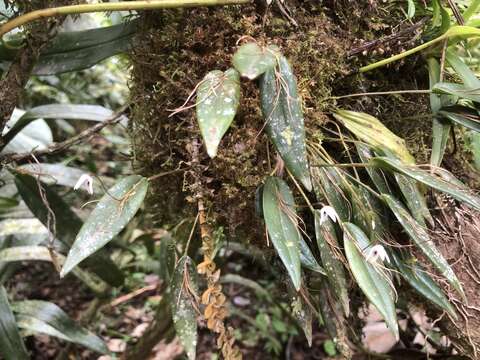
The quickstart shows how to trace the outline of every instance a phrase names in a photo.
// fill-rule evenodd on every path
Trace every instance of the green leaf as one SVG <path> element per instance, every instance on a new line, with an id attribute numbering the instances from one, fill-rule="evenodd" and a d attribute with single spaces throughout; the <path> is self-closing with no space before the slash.
<path id="1" fill-rule="evenodd" d="M 308 164 L 306 149 L 304 121 L 300 98 L 298 94 L 297 84 L 290 65 L 284 56 L 280 56 L 278 60 L 278 68 L 267 70 L 263 75 L 260 81 L 261 103 L 262 111 L 266 124 L 266 129 L 269 136 L 286 165 L 296 179 L 297 178 L 303 185 L 309 192 L 312 188 Z"/>
<path id="2" fill-rule="evenodd" d="M 48 163 L 32 163 L 19 166 L 15 170 L 21 173 L 27 173 L 33 176 L 38 176 L 40 181 L 48 185 L 62 185 L 70 188 L 74 188 L 77 182 L 82 175 L 85 174 L 85 170 L 64 165 L 61 163 L 56 163 L 52 164 Z M 96 177 L 93 180 L 93 189 L 95 193 L 103 193 L 103 189 L 102 185 L 112 185 L 113 178 L 102 177 L 100 182 Z M 86 191 L 88 190 L 84 187 L 80 187 L 79 190 Z"/>
<path id="3" fill-rule="evenodd" d="M 412 19 L 415 15 L 415 4 L 414 0 L 407 0 L 408 4 L 407 17 L 408 19 Z"/>
<path id="4" fill-rule="evenodd" d="M 292 293 L 290 285 L 289 290 L 290 299 L 292 310 L 292 314 L 302 329 L 304 333 L 308 344 L 310 348 L 312 345 L 312 334 L 313 312 L 311 306 L 311 299 L 306 298 L 308 295 L 308 290 L 304 289 L 305 291 L 300 294 L 296 292 Z M 289 331 L 285 327 L 285 333 Z"/>
<path id="5" fill-rule="evenodd" d="M 446 55 L 446 59 L 448 63 L 452 66 L 455 71 L 460 77 L 467 88 L 478 89 L 480 88 L 480 80 L 476 76 L 474 72 L 466 65 L 456 53 L 451 50 L 447 50 Z"/>
<path id="6" fill-rule="evenodd" d="M 44 105 L 32 108 L 26 112 L 21 116 L 4 136 L 4 145 L 8 144 L 18 133 L 34 120 L 39 119 L 56 119 L 73 120 L 104 121 L 113 115 L 112 111 L 101 106 L 95 105 L 83 105 L 61 104 L 53 104 L 49 105 Z"/>
<path id="7" fill-rule="evenodd" d="M 196 349 L 198 333 L 197 332 L 197 313 L 194 306 L 195 299 L 194 297 L 198 292 L 197 278 L 196 269 L 191 258 L 187 256 L 183 256 L 178 262 L 173 274 L 172 280 L 170 284 L 172 297 L 171 304 L 174 326 L 176 333 L 190 360 L 196 359 Z"/>
<path id="8" fill-rule="evenodd" d="M 256 78 L 268 70 L 273 68 L 276 63 L 277 49 L 272 47 L 261 47 L 255 43 L 251 42 L 243 45 L 237 50 L 233 57 L 233 64 L 234 66 L 242 76 L 246 77 L 251 80 Z"/>
<path id="9" fill-rule="evenodd" d="M 15 313 L 25 317 L 38 320 L 27 324 L 22 324 L 29 326 L 28 330 L 43 332 L 41 327 L 37 328 L 35 324 L 43 323 L 54 329 L 61 334 L 69 341 L 86 347 L 96 352 L 103 354 L 107 354 L 108 350 L 103 341 L 97 336 L 80 326 L 67 315 L 63 310 L 53 303 L 37 300 L 26 300 L 12 303 L 12 309 Z"/>
<path id="10" fill-rule="evenodd" d="M 330 340 L 326 340 L 323 344 L 323 348 L 326 354 L 331 357 L 335 357 L 337 354 L 336 347 L 334 341 Z"/>
<path id="11" fill-rule="evenodd" d="M 344 223 L 344 243 L 346 255 L 349 265 L 354 277 L 362 291 L 383 317 L 387 325 L 398 340 L 399 337 L 393 289 L 391 283 L 387 280 L 386 275 L 379 272 L 378 268 L 366 261 L 361 252 L 370 246 L 370 242 L 362 230 L 352 223 Z"/>
<path id="12" fill-rule="evenodd" d="M 444 174 L 449 176 L 454 180 L 447 181 L 442 178 L 413 166 L 404 165 L 400 161 L 383 157 L 376 157 L 371 160 L 371 164 L 385 169 L 391 171 L 399 172 L 435 189 L 448 194 L 454 198 L 465 203 L 478 210 L 480 210 L 480 197 L 477 196 L 475 192 L 463 184 L 450 173 L 443 169 Z"/>
<path id="13" fill-rule="evenodd" d="M 29 246 L 18 246 L 10 247 L 0 250 L 0 263 L 5 262 L 34 261 L 45 261 L 52 262 L 52 257 L 47 247 L 43 246 L 27 245 Z M 72 271 L 75 276 L 76 276 L 88 286 L 96 293 L 101 293 L 103 289 L 102 285 L 88 273 L 79 268 Z M 65 262 L 65 258 L 62 254 L 55 253 L 55 259 L 60 266 Z"/>
<path id="14" fill-rule="evenodd" d="M 293 196 L 287 184 L 279 178 L 273 177 L 269 177 L 266 181 L 263 190 L 263 207 L 264 217 L 269 236 L 275 248 L 286 268 L 296 290 L 300 290 L 301 282 L 300 253 L 300 241 L 301 235 L 298 228 L 296 211 Z"/>
<path id="15" fill-rule="evenodd" d="M 437 269 L 458 292 L 460 294 L 465 298 L 465 296 L 461 285 L 455 274 L 446 260 L 438 250 L 426 231 L 424 227 L 419 224 L 415 220 L 403 206 L 400 202 L 393 197 L 387 194 L 381 194 L 382 198 L 389 207 L 397 219 L 411 239 Z"/>
<path id="16" fill-rule="evenodd" d="M 386 127 L 376 118 L 366 113 L 343 110 L 339 110 L 332 115 L 338 120 L 351 132 L 359 139 L 371 146 L 376 150 L 380 148 L 386 148 L 396 155 L 399 158 L 406 163 L 412 164 L 416 162 L 413 157 L 409 152 L 403 139 L 397 136 Z"/>
<path id="17" fill-rule="evenodd" d="M 56 238 L 69 248 L 73 243 L 77 234 L 82 226 L 82 221 L 71 209 L 56 192 L 47 187 L 44 187 L 45 195 L 51 209 L 55 215 L 55 230 Z M 42 200 L 36 180 L 31 176 L 23 174 L 15 173 L 15 183 L 22 198 L 35 217 L 45 226 L 49 224 L 48 217 L 48 210 Z M 85 264 L 88 268 L 106 282 L 113 286 L 119 286 L 123 284 L 124 279 L 123 274 L 117 266 L 111 261 L 106 252 L 102 251 L 88 259 Z"/>
<path id="18" fill-rule="evenodd" d="M 134 21 L 108 27 L 72 32 L 62 32 L 57 35 L 42 53 L 33 70 L 34 75 L 52 75 L 66 72 L 82 70 L 90 67 L 109 57 L 125 52 L 131 49 L 131 41 L 137 29 L 138 21 Z"/>
<path id="19" fill-rule="evenodd" d="M 303 238 L 304 237 L 300 237 L 299 248 L 300 246 L 300 261 L 302 266 L 317 273 L 326 274 L 325 271 L 319 264 L 315 258 L 310 248 L 306 242 Z"/>
<path id="20" fill-rule="evenodd" d="M 211 158 L 216 157 L 218 146 L 222 138 L 229 128 L 235 116 L 240 100 L 240 81 L 238 72 L 234 69 L 229 69 L 224 73 L 218 70 L 211 71 L 204 77 L 197 91 L 197 100 L 196 111 L 199 125 L 208 153 Z"/>
<path id="21" fill-rule="evenodd" d="M 19 205 L 19 202 L 15 199 L 13 198 L 0 196 L 0 212 L 6 211 Z"/>
<path id="22" fill-rule="evenodd" d="M 457 124 L 465 127 L 476 132 L 480 132 L 480 117 L 477 111 L 471 108 L 463 106 L 455 106 L 451 107 L 447 107 L 438 113 L 445 118 Z"/>
<path id="23" fill-rule="evenodd" d="M 455 96 L 469 100 L 474 101 L 472 102 L 480 103 L 480 88 L 469 88 L 462 84 L 442 82 L 439 82 L 433 86 L 432 91 L 438 94 L 446 94 Z"/>
<path id="24" fill-rule="evenodd" d="M 320 252 L 321 260 L 326 272 L 328 281 L 335 296 L 340 303 L 347 318 L 350 313 L 348 290 L 347 281 L 345 275 L 345 271 L 343 267 L 343 263 L 339 260 L 335 254 L 333 249 L 339 246 L 337 237 L 334 226 L 330 219 L 326 219 L 321 225 L 320 221 L 321 220 L 320 211 L 316 210 L 314 214 L 315 218 L 315 230 L 318 248 Z"/>
<path id="25" fill-rule="evenodd" d="M 20 336 L 15 319 L 8 301 L 7 294 L 4 287 L 0 285 L 0 353 L 5 359 L 12 360 L 24 360 L 31 359 Z"/>
<path id="26" fill-rule="evenodd" d="M 381 170 L 368 166 L 365 168 L 377 190 L 381 193 L 391 193 L 387 180 L 384 174 Z M 368 163 L 369 161 L 374 155 L 369 146 L 360 142 L 356 142 L 355 144 L 358 154 L 360 158 L 363 163 Z"/>
<path id="27" fill-rule="evenodd" d="M 440 308 L 446 311 L 457 320 L 457 315 L 454 309 L 443 292 L 425 270 L 415 264 L 416 260 L 414 257 L 407 264 L 401 257 L 392 252 L 391 257 L 401 276 L 420 294 Z"/>
<path id="28" fill-rule="evenodd" d="M 445 152 L 451 128 L 450 122 L 444 120 L 437 116 L 438 111 L 440 110 L 444 102 L 445 95 L 441 96 L 432 92 L 430 95 L 430 106 L 433 114 L 432 133 L 433 142 L 432 143 L 432 149 L 430 163 L 435 166 L 440 166 Z M 427 59 L 429 74 L 429 78 L 430 90 L 439 82 L 440 76 L 440 66 L 437 60 L 431 57 Z"/>
<path id="29" fill-rule="evenodd" d="M 148 180 L 138 175 L 132 175 L 118 181 L 101 199 L 80 230 L 68 254 L 67 258 L 60 274 L 63 277 L 82 261 L 100 249 L 115 237 L 130 221 L 134 216 L 142 204 L 148 189 Z"/>

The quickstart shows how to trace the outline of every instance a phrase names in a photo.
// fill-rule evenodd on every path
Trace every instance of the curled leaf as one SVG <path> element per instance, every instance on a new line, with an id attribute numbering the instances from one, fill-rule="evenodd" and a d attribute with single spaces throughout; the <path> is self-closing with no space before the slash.
<path id="1" fill-rule="evenodd" d="M 197 100 L 196 111 L 199 125 L 209 156 L 212 158 L 216 156 L 219 143 L 231 124 L 235 116 L 240 100 L 240 82 L 238 72 L 234 69 L 229 69 L 224 73 L 218 70 L 211 71 L 203 79 L 197 91 Z"/>

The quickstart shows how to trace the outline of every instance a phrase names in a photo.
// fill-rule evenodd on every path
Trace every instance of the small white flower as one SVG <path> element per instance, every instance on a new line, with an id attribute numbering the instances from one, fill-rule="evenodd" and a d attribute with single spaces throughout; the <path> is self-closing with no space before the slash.
<path id="1" fill-rule="evenodd" d="M 338 215 L 333 207 L 329 206 L 324 206 L 320 211 L 320 224 L 322 224 L 326 221 L 327 217 L 331 219 L 333 222 L 337 222 L 338 218 L 339 218 Z"/>
<path id="2" fill-rule="evenodd" d="M 382 245 L 375 245 L 368 250 L 368 253 L 366 257 L 366 260 L 372 263 L 376 261 L 378 260 L 376 259 L 381 259 L 382 262 L 386 260 L 390 264 L 390 260 L 388 255 L 385 249 Z"/>
<path id="3" fill-rule="evenodd" d="M 88 174 L 83 174 L 79 179 L 75 185 L 73 190 L 77 190 L 85 183 L 86 188 L 88 193 L 91 195 L 93 195 L 93 178 Z"/>

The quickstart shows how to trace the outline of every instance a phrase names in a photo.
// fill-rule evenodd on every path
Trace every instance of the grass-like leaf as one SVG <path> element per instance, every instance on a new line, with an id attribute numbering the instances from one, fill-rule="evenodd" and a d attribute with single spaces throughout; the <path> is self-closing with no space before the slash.
<path id="1" fill-rule="evenodd" d="M 300 290 L 301 280 L 300 253 L 300 239 L 301 235 L 298 228 L 296 211 L 293 196 L 288 186 L 282 179 L 275 177 L 269 177 L 266 181 L 263 190 L 263 210 L 264 218 L 270 239 L 287 270 L 296 290 Z"/>
<path id="2" fill-rule="evenodd" d="M 386 278 L 387 274 L 382 274 L 375 266 L 368 262 L 362 254 L 363 250 L 369 247 L 370 241 L 360 228 L 351 223 L 344 223 L 344 243 L 347 259 L 351 270 L 356 281 L 363 292 L 370 301 L 377 309 L 384 319 L 387 325 L 397 339 L 399 336 L 393 289 L 391 283 Z"/>
<path id="3" fill-rule="evenodd" d="M 195 296 L 198 292 L 197 278 L 196 269 L 191 258 L 187 256 L 183 256 L 178 262 L 174 271 L 171 283 L 171 306 L 172 310 L 174 327 L 177 335 L 185 350 L 189 359 L 194 360 L 196 356 L 196 349 L 198 333 L 197 332 L 197 313 L 193 304 L 195 303 Z"/>
<path id="4" fill-rule="evenodd" d="M 387 170 L 401 173 L 414 179 L 435 189 L 445 193 L 460 201 L 464 202 L 474 208 L 480 211 L 480 197 L 475 194 L 471 189 L 464 185 L 450 173 L 443 169 L 444 174 L 449 176 L 453 180 L 447 181 L 445 179 L 434 175 L 427 171 L 419 169 L 418 167 L 406 165 L 397 160 L 384 157 L 377 157 L 372 159 L 370 163 L 375 166 L 378 166 Z"/>
<path id="5" fill-rule="evenodd" d="M 435 267 L 459 293 L 465 298 L 462 286 L 452 269 L 430 238 L 424 227 L 421 226 L 410 214 L 397 199 L 390 195 L 386 194 L 382 194 L 382 198 L 391 210 L 405 231 L 416 245 L 425 255 Z"/>
<path id="6" fill-rule="evenodd" d="M 196 111 L 200 130 L 206 146 L 207 152 L 211 158 L 216 157 L 218 146 L 222 138 L 229 128 L 235 116 L 240 100 L 240 84 L 239 73 L 234 69 L 230 69 L 224 72 L 217 70 L 211 71 L 203 79 L 197 91 L 197 100 Z"/>
<path id="7" fill-rule="evenodd" d="M 82 261 L 103 247 L 119 233 L 130 221 L 136 213 L 142 204 L 148 189 L 148 180 L 138 175 L 132 175 L 120 180 L 104 195 L 81 228 L 70 250 L 60 275 L 63 277 Z"/>
<path id="8" fill-rule="evenodd" d="M 299 247 L 300 249 L 300 261 L 302 266 L 312 271 L 323 274 L 325 275 L 326 273 L 324 269 L 320 265 L 317 261 L 310 248 L 306 242 L 303 238 L 304 237 L 300 237 Z"/>

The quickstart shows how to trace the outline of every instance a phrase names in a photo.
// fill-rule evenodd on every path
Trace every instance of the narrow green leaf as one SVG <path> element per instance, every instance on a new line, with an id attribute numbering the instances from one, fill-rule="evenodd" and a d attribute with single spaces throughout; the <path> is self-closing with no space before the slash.
<path id="1" fill-rule="evenodd" d="M 418 167 L 405 165 L 400 162 L 400 161 L 383 157 L 376 157 L 371 160 L 371 165 L 378 166 L 387 170 L 401 173 L 410 177 L 439 191 L 449 194 L 454 198 L 465 203 L 478 210 L 480 210 L 480 197 L 477 196 L 475 192 L 463 184 L 447 171 L 443 170 L 444 173 L 457 181 L 447 181 L 440 177 L 434 175 L 427 171 L 419 169 Z"/>
<path id="2" fill-rule="evenodd" d="M 25 112 L 4 136 L 4 144 L 6 145 L 24 128 L 33 121 L 37 119 L 56 119 L 73 120 L 104 121 L 113 115 L 112 111 L 101 106 L 95 105 L 55 104 L 52 104 L 35 107 Z"/>
<path id="3" fill-rule="evenodd" d="M 4 287 L 0 285 L 0 353 L 5 359 L 12 360 L 24 360 L 30 359 L 22 339 L 19 334 L 17 325 L 8 300 L 6 291 Z"/>
<path id="4" fill-rule="evenodd" d="M 474 109 L 462 106 L 454 106 L 452 107 L 447 107 L 440 111 L 439 115 L 457 124 L 465 127 L 476 132 L 480 132 L 480 117 L 478 111 L 474 110 Z"/>
<path id="5" fill-rule="evenodd" d="M 300 237 L 299 248 L 300 246 L 300 261 L 302 266 L 317 273 L 326 274 L 325 271 L 319 264 L 315 258 L 310 248 L 306 242 L 303 238 L 304 237 Z"/>
<path id="6" fill-rule="evenodd" d="M 218 146 L 222 138 L 229 128 L 235 116 L 240 100 L 240 81 L 238 72 L 234 69 L 230 69 L 224 72 L 217 70 L 211 71 L 204 77 L 197 91 L 197 100 L 196 111 L 199 125 L 208 153 L 211 158 L 216 157 Z"/>
<path id="7" fill-rule="evenodd" d="M 480 80 L 476 76 L 474 72 L 467 66 L 455 52 L 451 50 L 447 50 L 446 55 L 446 59 L 448 63 L 452 66 L 455 71 L 460 77 L 467 88 L 478 89 L 480 88 Z"/>
<path id="8" fill-rule="evenodd" d="M 309 192 L 312 188 L 308 164 L 306 149 L 304 121 L 300 98 L 298 92 L 296 80 L 289 63 L 284 56 L 280 56 L 278 60 L 278 67 L 266 71 L 263 75 L 260 81 L 261 103 L 262 111 L 266 124 L 266 129 L 269 136 L 286 165 L 296 179 L 297 178 L 303 185 Z"/>
<path id="9" fill-rule="evenodd" d="M 102 340 L 92 333 L 80 326 L 65 313 L 61 308 L 54 304 L 49 302 L 37 300 L 25 300 L 12 303 L 12 309 L 15 313 L 25 317 L 36 319 L 38 321 L 30 324 L 29 330 L 36 331 L 35 323 L 41 322 L 45 324 L 59 332 L 71 342 L 79 344 L 99 353 L 104 354 L 108 354 L 108 349 Z M 41 332 L 42 328 L 37 329 Z"/>
<path id="10" fill-rule="evenodd" d="M 346 255 L 352 272 L 356 281 L 363 292 L 370 301 L 377 309 L 396 338 L 399 338 L 398 325 L 397 321 L 393 289 L 384 274 L 380 273 L 378 269 L 366 260 L 362 253 L 363 250 L 368 248 L 370 244 L 369 240 L 359 227 L 351 223 L 344 223 L 344 243 Z"/>
<path id="11" fill-rule="evenodd" d="M 170 284 L 172 297 L 171 304 L 173 317 L 173 321 L 176 333 L 190 360 L 196 359 L 196 348 L 198 335 L 197 330 L 197 314 L 194 305 L 195 300 L 194 295 L 198 293 L 197 276 L 195 267 L 191 258 L 187 256 L 183 256 L 178 262 L 173 274 L 172 280 Z"/>
<path id="12" fill-rule="evenodd" d="M 433 116 L 432 131 L 432 149 L 430 163 L 435 166 L 440 166 L 446 149 L 447 143 L 451 128 L 450 122 L 444 120 L 437 116 L 438 111 L 440 110 L 444 102 L 443 99 L 446 95 L 439 95 L 431 92 L 430 97 L 430 105 Z M 438 62 L 435 58 L 431 57 L 427 59 L 429 74 L 429 78 L 430 90 L 440 81 L 440 66 Z"/>
<path id="13" fill-rule="evenodd" d="M 399 158 L 406 163 L 412 164 L 416 162 L 413 157 L 409 152 L 403 139 L 397 136 L 386 127 L 376 118 L 366 113 L 343 110 L 339 110 L 332 115 L 338 120 L 351 132 L 359 139 L 376 149 L 382 148 L 386 148 L 396 155 Z"/>
<path id="14" fill-rule="evenodd" d="M 407 264 L 401 257 L 396 254 L 392 253 L 391 256 L 396 267 L 401 276 L 420 294 L 440 308 L 448 312 L 453 317 L 457 320 L 457 315 L 454 309 L 443 292 L 425 270 L 415 264 L 415 259 L 413 258 L 411 262 Z"/>
<path id="15" fill-rule="evenodd" d="M 382 198 L 394 214 L 397 219 L 411 239 L 437 269 L 458 292 L 460 294 L 465 298 L 465 296 L 461 285 L 458 279 L 448 263 L 438 250 L 426 231 L 422 226 L 418 224 L 415 220 L 403 206 L 400 202 L 393 197 L 387 194 L 382 194 Z"/>
<path id="16" fill-rule="evenodd" d="M 118 181 L 101 199 L 80 230 L 68 254 L 67 258 L 60 274 L 61 278 L 64 276 L 82 261 L 100 249 L 115 237 L 130 221 L 136 213 L 142 204 L 147 192 L 148 186 L 148 180 L 138 175 L 132 175 Z"/>
<path id="17" fill-rule="evenodd" d="M 387 180 L 385 176 L 381 170 L 368 166 L 365 168 L 377 190 L 381 193 L 391 193 Z M 370 159 L 374 157 L 374 155 L 369 146 L 360 142 L 356 142 L 355 144 L 358 154 L 360 158 L 363 163 L 368 163 Z"/>
<path id="18" fill-rule="evenodd" d="M 293 196 L 287 184 L 279 178 L 273 177 L 268 177 L 265 183 L 263 191 L 263 207 L 264 217 L 269 236 L 275 248 L 286 268 L 296 290 L 300 290 L 301 280 L 300 255 L 299 243 L 301 235 L 298 228 L 296 211 Z"/>
<path id="19" fill-rule="evenodd" d="M 412 19 L 415 15 L 415 4 L 414 0 L 408 0 L 407 3 L 408 1 L 407 17 L 408 19 Z"/>
<path id="20" fill-rule="evenodd" d="M 350 313 L 348 290 L 347 282 L 342 262 L 336 256 L 333 249 L 338 247 L 339 245 L 334 226 L 330 219 L 326 219 L 323 223 L 320 223 L 320 211 L 316 210 L 314 214 L 315 218 L 315 230 L 318 248 L 319 248 L 322 264 L 324 265 L 330 287 L 334 293 L 336 298 L 340 303 L 347 318 Z"/>
<path id="21" fill-rule="evenodd" d="M 309 347 L 313 346 L 312 345 L 312 334 L 313 312 L 311 306 L 311 299 L 308 299 L 309 294 L 307 289 L 303 289 L 302 293 L 297 293 L 296 291 L 292 291 L 292 287 L 290 282 L 289 290 L 290 302 L 292 310 L 292 314 L 302 329 L 307 340 Z"/>
<path id="22" fill-rule="evenodd" d="M 462 84 L 442 82 L 439 82 L 432 87 L 432 92 L 439 94 L 446 94 L 455 96 L 469 100 L 474 101 L 472 102 L 480 103 L 480 88 L 469 88 Z"/>
<path id="23" fill-rule="evenodd" d="M 261 47 L 255 43 L 251 42 L 243 45 L 236 51 L 233 57 L 233 64 L 234 66 L 242 76 L 246 77 L 251 80 L 256 78 L 268 70 L 273 68 L 276 63 L 277 49 L 272 47 Z"/>
<path id="24" fill-rule="evenodd" d="M 25 330 L 22 334 L 23 338 L 24 337 L 36 334 L 34 333 L 39 333 L 58 338 L 62 340 L 72 342 L 69 338 L 62 333 L 51 326 L 35 318 L 29 316 L 19 315 L 17 314 L 15 317 L 17 324 L 18 328 Z M 27 334 L 24 333 L 27 332 Z"/>
<path id="25" fill-rule="evenodd" d="M 45 196 L 51 209 L 55 215 L 55 230 L 56 238 L 69 248 L 74 242 L 76 236 L 82 226 L 82 221 L 63 200 L 59 195 L 48 187 L 44 187 L 45 192 Z M 45 226 L 49 224 L 48 217 L 48 210 L 42 200 L 36 180 L 31 176 L 23 174 L 15 173 L 15 183 L 22 198 L 35 217 Z M 86 260 L 85 265 L 103 280 L 113 286 L 119 286 L 123 284 L 124 278 L 123 274 L 108 256 L 106 252 L 102 251 Z"/>

